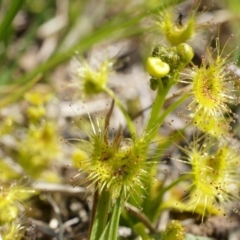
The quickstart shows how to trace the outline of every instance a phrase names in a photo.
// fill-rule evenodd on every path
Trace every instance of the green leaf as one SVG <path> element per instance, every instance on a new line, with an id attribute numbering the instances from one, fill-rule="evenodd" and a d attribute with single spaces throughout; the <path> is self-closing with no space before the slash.
<path id="1" fill-rule="evenodd" d="M 102 235 L 104 232 L 107 224 L 107 220 L 110 209 L 110 200 L 111 200 L 109 191 L 102 191 L 101 195 L 99 197 L 97 205 L 97 208 L 94 216 L 92 229 L 91 230 L 90 240 L 99 240 Z"/>
<path id="2" fill-rule="evenodd" d="M 110 225 L 109 229 L 108 238 L 106 239 L 116 240 L 117 238 L 118 229 L 120 216 L 121 215 L 122 203 L 122 190 L 121 193 L 117 200 L 117 201 L 114 206 L 112 215 L 110 221 Z"/>
<path id="3" fill-rule="evenodd" d="M 109 230 L 109 222 L 108 222 L 99 240 L 105 240 L 106 239 L 106 235 Z"/>
<path id="4" fill-rule="evenodd" d="M 24 4 L 25 0 L 12 0 L 9 7 L 6 11 L 5 14 L 6 12 L 5 16 L 0 25 L 0 41 L 4 40 L 5 41 L 7 39 L 11 24 L 14 18 L 17 14 L 21 8 L 22 5 Z"/>

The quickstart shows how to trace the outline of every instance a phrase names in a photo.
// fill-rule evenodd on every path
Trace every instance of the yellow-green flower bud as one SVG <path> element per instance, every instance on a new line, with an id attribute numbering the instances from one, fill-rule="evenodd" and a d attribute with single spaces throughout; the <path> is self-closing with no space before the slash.
<path id="1" fill-rule="evenodd" d="M 150 57 L 147 59 L 146 68 L 147 70 L 150 75 L 155 78 L 161 78 L 165 76 L 169 73 L 170 69 L 169 65 L 168 64 L 164 62 L 160 59 L 156 57 Z"/>
<path id="2" fill-rule="evenodd" d="M 176 47 L 177 51 L 177 52 L 179 55 L 181 59 L 184 63 L 189 63 L 192 59 L 194 55 L 194 53 L 191 46 L 189 44 L 185 43 L 182 43 L 180 44 Z"/>
<path id="3" fill-rule="evenodd" d="M 158 80 L 155 78 L 151 78 L 150 81 L 150 87 L 154 92 L 158 87 Z"/>

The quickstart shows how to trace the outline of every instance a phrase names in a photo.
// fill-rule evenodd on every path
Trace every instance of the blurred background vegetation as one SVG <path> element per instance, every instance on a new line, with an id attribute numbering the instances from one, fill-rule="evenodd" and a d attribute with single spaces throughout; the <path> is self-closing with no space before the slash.
<path id="1" fill-rule="evenodd" d="M 86 111 L 79 102 L 81 95 L 78 85 L 78 80 L 75 74 L 79 58 L 99 61 L 106 56 L 118 60 L 109 82 L 111 88 L 122 100 L 132 117 L 151 104 L 152 94 L 148 85 L 149 78 L 144 69 L 144 61 L 154 44 L 163 41 L 161 34 L 154 23 L 158 18 L 158 13 L 162 9 L 173 5 L 176 10 L 176 22 L 180 11 L 187 17 L 188 7 L 194 1 L 128 0 L 119 1 L 115 0 L 0 0 L 0 177 L 1 189 L 12 189 L 15 185 L 31 189 L 36 189 L 35 193 L 29 191 L 28 197 L 19 195 L 20 190 L 16 191 L 10 205 L 15 207 L 16 201 L 22 202 L 24 209 L 1 208 L 0 215 L 4 216 L 9 215 L 10 219 L 0 219 L 1 226 L 20 216 L 21 224 L 25 226 L 25 239 L 85 239 L 87 235 L 91 205 L 87 200 L 85 189 L 81 187 L 71 188 L 71 181 L 78 171 L 77 161 L 84 155 L 84 151 L 80 151 L 75 144 L 71 145 L 66 143 L 67 138 L 85 137 L 79 128 L 77 120 L 81 118 L 86 120 L 83 128 L 88 128 L 88 121 L 86 115 Z M 199 21 L 204 24 L 210 21 L 221 22 L 220 35 L 223 42 L 234 32 L 234 40 L 226 48 L 226 54 L 240 44 L 240 33 L 239 29 L 240 15 L 240 0 L 231 0 L 214 1 L 212 6 L 208 1 L 201 1 L 199 12 L 206 6 L 208 10 L 202 14 Z M 88 99 L 88 111 L 92 114 L 96 112 L 101 115 L 107 108 L 110 101 L 109 97 L 102 94 Z M 196 63 L 204 51 L 199 44 L 205 32 L 210 39 L 212 32 L 207 29 L 201 31 L 190 43 L 196 51 Z M 122 115 L 116 110 L 113 115 L 112 123 L 117 128 Z M 127 235 L 126 239 L 135 239 L 134 233 L 127 229 L 122 235 Z M 238 50 L 233 53 L 236 60 L 240 54 Z M 142 130 L 144 120 L 137 123 Z M 237 67 L 236 74 L 240 75 Z"/>

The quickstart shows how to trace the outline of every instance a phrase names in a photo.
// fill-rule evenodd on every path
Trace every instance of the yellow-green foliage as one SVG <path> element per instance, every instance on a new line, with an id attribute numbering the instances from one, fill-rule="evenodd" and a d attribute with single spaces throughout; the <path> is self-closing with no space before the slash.
<path id="1" fill-rule="evenodd" d="M 30 125 L 26 136 L 18 145 L 19 149 L 19 162 L 26 172 L 30 175 L 35 178 L 39 177 L 43 171 L 48 169 L 53 160 L 56 160 L 59 155 L 60 151 L 59 137 L 57 132 L 56 125 L 52 122 L 42 122 L 41 125 L 36 126 L 34 125 Z"/>
<path id="2" fill-rule="evenodd" d="M 229 202 L 232 199 L 239 199 L 237 195 L 239 188 L 239 165 L 240 159 L 236 149 L 232 143 L 225 142 L 213 144 L 215 140 L 210 138 L 201 145 L 196 141 L 187 149 L 183 149 L 187 156 L 186 162 L 192 166 L 192 169 L 189 173 L 192 180 L 192 191 L 190 197 L 189 205 L 193 206 L 193 212 L 197 208 L 202 209 L 201 211 L 202 217 L 209 212 L 214 213 L 208 208 L 213 208 L 218 207 L 219 214 L 220 213 L 224 212 L 225 204 Z"/>
<path id="3" fill-rule="evenodd" d="M 22 187 L 15 185 L 17 186 L 9 186 L 11 187 L 5 186 L 1 186 L 0 201 L 0 225 L 3 225 L 7 223 L 10 223 L 18 217 L 21 209 L 21 203 L 22 201 L 27 199 L 34 194 L 33 190 L 26 189 Z"/>
<path id="4" fill-rule="evenodd" d="M 23 236 L 24 230 L 24 229 L 20 224 L 16 222 L 12 222 L 12 223 L 5 224 L 4 226 L 0 226 L 0 239 L 3 240 L 21 240 Z"/>
<path id="5" fill-rule="evenodd" d="M 29 120 L 33 122 L 38 121 L 45 116 L 46 112 L 45 105 L 52 97 L 51 92 L 50 94 L 49 89 L 44 89 L 46 88 L 42 87 L 39 86 L 34 89 L 28 92 L 24 95 L 25 100 L 31 105 L 29 107 L 28 105 L 27 113 Z"/>

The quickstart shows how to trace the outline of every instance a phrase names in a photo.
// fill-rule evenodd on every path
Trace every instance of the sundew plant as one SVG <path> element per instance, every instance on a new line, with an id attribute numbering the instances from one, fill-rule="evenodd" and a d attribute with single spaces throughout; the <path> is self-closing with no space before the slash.
<path id="1" fill-rule="evenodd" d="M 79 158 L 79 171 L 87 173 L 84 183 L 94 188 L 94 197 L 92 217 L 89 239 L 117 239 L 119 222 L 125 207 L 130 203 L 141 209 L 137 216 L 139 221 L 135 220 L 134 231 L 144 239 L 154 239 L 156 221 L 165 207 L 174 208 L 180 211 L 188 211 L 199 214 L 201 223 L 210 215 L 222 215 L 227 217 L 227 205 L 238 205 L 239 179 L 239 156 L 237 143 L 232 143 L 235 142 L 231 125 L 237 117 L 231 108 L 239 104 L 239 84 L 236 75 L 230 70 L 230 66 L 238 63 L 231 58 L 235 50 L 226 55 L 226 48 L 234 35 L 230 35 L 223 48 L 220 47 L 219 31 L 211 43 L 207 44 L 205 52 L 201 57 L 201 64 L 195 65 L 193 61 L 195 51 L 187 41 L 194 37 L 198 28 L 197 22 L 199 2 L 191 10 L 187 19 L 182 21 L 183 14 L 179 12 L 178 21 L 174 20 L 174 13 L 168 9 L 162 10 L 158 24 L 159 31 L 166 40 L 153 45 L 151 54 L 146 60 L 146 70 L 149 75 L 149 86 L 156 94 L 147 120 L 142 133 L 137 134 L 131 121 L 115 93 L 111 92 L 107 84 L 106 61 L 98 70 L 90 70 L 89 66 L 83 63 L 79 76 L 86 94 L 96 94 L 101 91 L 111 95 L 113 101 L 108 113 L 105 118 L 105 124 L 102 129 L 89 117 L 93 131 L 88 135 L 88 141 L 80 139 L 87 155 Z M 174 135 L 166 136 L 165 141 L 157 140 L 166 117 L 185 103 L 185 110 L 179 113 L 180 117 L 184 114 L 187 121 L 185 128 L 192 128 L 193 142 L 187 140 L 188 146 L 184 148 L 176 144 L 185 156 L 171 159 L 190 165 L 188 172 L 184 173 L 168 186 L 163 185 L 157 189 L 152 186 L 157 177 L 156 170 L 159 160 L 168 146 L 175 142 L 178 135 L 186 140 L 187 136 L 183 137 L 185 129 L 176 131 Z M 109 137 L 109 121 L 113 108 L 114 100 L 124 115 L 130 132 L 130 138 L 124 138 L 121 126 L 112 138 Z M 177 221 L 172 221 L 168 226 L 165 232 L 160 233 L 157 239 L 185 239 L 184 230 Z M 174 186 L 184 181 L 188 182 L 189 186 L 185 185 L 185 198 L 175 198 L 176 206 L 171 203 L 165 204 L 162 198 L 165 192 L 171 191 Z M 174 100 L 165 108 L 165 103 L 171 89 L 180 83 L 187 85 L 179 87 L 180 93 L 172 96 Z M 149 152 L 149 148 L 153 144 L 158 145 Z M 218 31 L 221 24 L 216 24 Z"/>
<path id="2" fill-rule="evenodd" d="M 96 23 L 91 22 L 88 11 L 96 2 L 56 1 L 56 6 L 38 1 L 34 4 L 16 0 L 9 4 L 5 1 L 0 1 L 1 7 L 10 11 L 5 15 L 0 13 L 0 53 L 5 64 L 14 69 L 14 74 L 6 71 L 0 81 L 2 88 L 0 92 L 1 121 L 0 132 L 0 234 L 0 240 L 24 239 L 93 240 L 139 239 L 148 240 L 192 240 L 229 239 L 227 233 L 232 222 L 239 225 L 240 197 L 240 149 L 238 119 L 240 97 L 239 88 L 238 47 L 234 45 L 238 36 L 224 32 L 224 25 L 214 18 L 215 4 L 206 5 L 200 1 L 146 1 L 131 3 L 132 10 L 112 1 L 103 1 L 96 10 Z M 35 61 L 24 52 L 36 33 L 41 48 Z M 41 15 L 25 37 L 28 27 L 16 23 L 24 18 L 24 14 Z M 7 27 L 12 24 L 24 28 L 11 37 Z M 64 14 L 45 22 L 55 8 L 69 16 L 68 20 Z M 212 231 L 204 231 L 204 227 L 209 226 L 209 219 L 217 219 Z M 148 93 L 148 106 L 145 96 L 140 104 L 136 92 Z M 131 42 L 126 53 L 120 54 L 127 42 L 121 43 L 125 38 Z M 227 227 L 224 233 L 219 234 L 220 218 Z M 138 49 L 137 65 L 130 55 Z M 7 76 L 18 77 L 17 81 L 7 80 Z M 90 28 L 76 31 L 81 24 Z M 23 55 L 14 55 L 14 49 L 18 49 Z M 120 48 L 116 51 L 111 50 L 120 42 Z M 19 64 L 14 58 L 18 59 L 22 68 L 13 68 Z M 55 20 L 59 28 L 51 28 Z M 202 230 L 194 233 L 194 226 Z M 109 12 L 104 11 L 109 3 Z M 132 74 L 127 68 L 132 65 Z M 54 67 L 60 67 L 52 74 Z M 64 66 L 59 64 L 68 61 Z M 13 40 L 13 46 L 8 45 Z M 209 22 L 208 15 L 212 16 Z"/>

